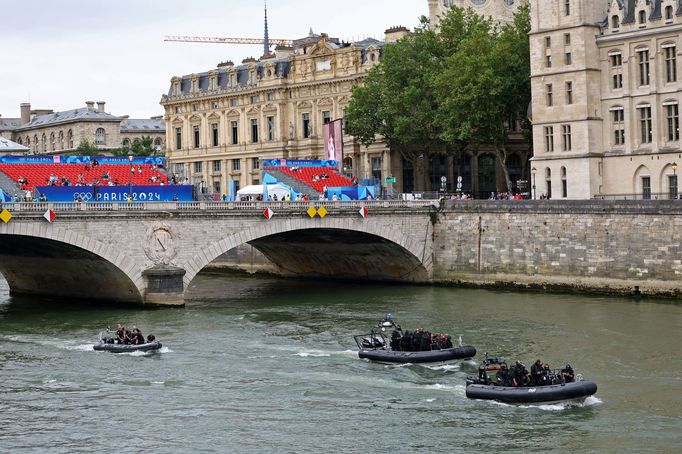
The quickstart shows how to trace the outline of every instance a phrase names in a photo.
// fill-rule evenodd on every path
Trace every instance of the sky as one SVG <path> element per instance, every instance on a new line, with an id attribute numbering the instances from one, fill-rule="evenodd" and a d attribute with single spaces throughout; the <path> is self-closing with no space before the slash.
<path id="1" fill-rule="evenodd" d="M 19 103 L 30 102 L 32 109 L 52 109 L 62 111 L 85 106 L 85 101 L 106 101 L 106 111 L 116 115 L 128 115 L 132 118 L 147 118 L 164 113 L 159 103 L 162 94 L 167 93 L 171 77 L 207 71 L 222 61 L 231 60 L 237 64 L 249 56 L 257 58 L 262 54 L 262 46 L 163 42 L 165 35 L 185 35 L 219 37 L 263 37 L 263 0 L 0 0 L 2 19 L 0 29 L 0 116 L 19 118 Z M 382 39 L 384 30 L 392 26 L 402 25 L 412 29 L 419 23 L 419 16 L 428 15 L 428 0 L 268 0 L 270 38 L 295 39 L 307 36 L 309 29 L 346 40 L 370 36 Z"/>

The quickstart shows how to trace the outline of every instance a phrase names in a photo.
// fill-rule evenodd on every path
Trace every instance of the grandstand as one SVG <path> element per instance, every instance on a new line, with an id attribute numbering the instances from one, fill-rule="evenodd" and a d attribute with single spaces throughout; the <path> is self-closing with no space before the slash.
<path id="1" fill-rule="evenodd" d="M 338 173 L 335 161 L 289 161 L 271 160 L 263 162 L 263 167 L 264 171 L 275 177 L 280 182 L 294 189 L 298 192 L 311 195 L 316 196 L 325 192 L 325 188 L 336 187 L 348 187 L 353 186 L 353 182 L 348 178 Z"/>

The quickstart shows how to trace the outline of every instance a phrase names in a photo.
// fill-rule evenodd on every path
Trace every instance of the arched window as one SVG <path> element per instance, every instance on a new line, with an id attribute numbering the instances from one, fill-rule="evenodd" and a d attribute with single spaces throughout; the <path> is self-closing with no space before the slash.
<path id="1" fill-rule="evenodd" d="M 59 149 L 62 150 L 64 149 L 64 135 L 63 131 L 60 131 L 58 135 Z"/>
<path id="2" fill-rule="evenodd" d="M 567 181 L 566 168 L 562 166 L 560 172 L 561 181 L 562 189 L 562 198 L 567 198 Z"/>
<path id="3" fill-rule="evenodd" d="M 673 7 L 671 6 L 666 6 L 665 11 L 665 17 L 666 21 L 672 21 L 673 19 Z"/>
<path id="4" fill-rule="evenodd" d="M 53 131 L 50 135 L 50 147 L 51 151 L 56 151 L 55 135 Z"/>
<path id="5" fill-rule="evenodd" d="M 47 138 L 45 134 L 43 132 L 41 139 L 42 150 L 43 152 L 47 152 Z"/>
<path id="6" fill-rule="evenodd" d="M 105 143 L 105 130 L 102 128 L 98 128 L 95 133 L 95 144 L 100 145 L 104 145 Z"/>
<path id="7" fill-rule="evenodd" d="M 128 148 L 130 147 L 130 140 L 127 138 L 125 138 L 122 142 L 122 146 Z"/>
<path id="8" fill-rule="evenodd" d="M 68 148 L 71 149 L 75 148 L 74 147 L 73 137 L 73 133 L 71 129 L 69 129 L 67 133 Z"/>
<path id="9" fill-rule="evenodd" d="M 613 17 L 612 15 L 612 29 L 615 31 L 619 29 L 620 24 L 620 20 L 618 15 L 614 15 Z"/>
<path id="10" fill-rule="evenodd" d="M 639 16 L 639 22 L 640 26 L 643 25 L 645 25 L 646 21 L 646 13 L 644 10 L 640 10 L 638 14 Z"/>
<path id="11" fill-rule="evenodd" d="M 162 142 L 160 138 L 156 138 L 154 141 L 154 143 L 155 149 L 160 150 L 161 148 Z"/>

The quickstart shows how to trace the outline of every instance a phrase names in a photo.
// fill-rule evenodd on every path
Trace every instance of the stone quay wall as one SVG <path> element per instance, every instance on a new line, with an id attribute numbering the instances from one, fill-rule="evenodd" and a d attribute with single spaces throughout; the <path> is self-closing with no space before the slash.
<path id="1" fill-rule="evenodd" d="M 437 216 L 433 216 L 433 281 L 437 283 L 454 283 L 490 287 L 511 287 L 608 293 L 639 294 L 679 297 L 682 283 L 682 201 L 544 201 L 445 201 Z"/>

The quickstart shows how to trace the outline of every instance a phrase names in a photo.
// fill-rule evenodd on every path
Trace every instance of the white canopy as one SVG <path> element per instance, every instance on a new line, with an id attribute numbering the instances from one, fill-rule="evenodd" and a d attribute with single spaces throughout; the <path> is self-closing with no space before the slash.
<path id="1" fill-rule="evenodd" d="M 238 196 L 252 196 L 262 195 L 264 191 L 263 185 L 249 185 L 237 191 Z M 290 190 L 283 186 L 278 184 L 268 184 L 268 196 L 273 197 L 271 196 L 277 195 L 277 198 L 281 200 L 285 195 L 290 193 Z"/>

